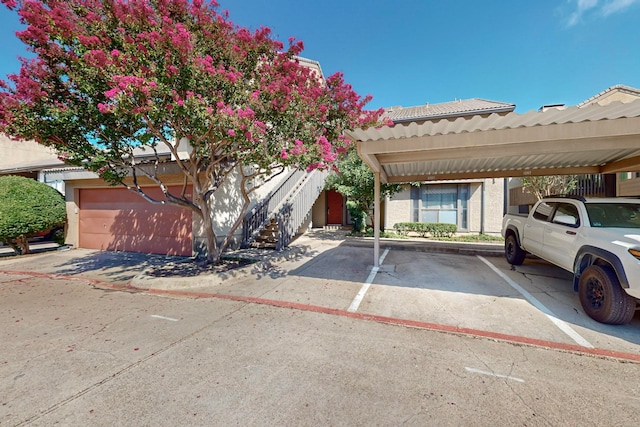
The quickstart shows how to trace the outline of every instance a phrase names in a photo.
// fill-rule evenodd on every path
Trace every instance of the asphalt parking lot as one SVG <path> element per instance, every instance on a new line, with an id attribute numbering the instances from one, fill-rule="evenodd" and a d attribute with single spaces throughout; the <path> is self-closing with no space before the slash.
<path id="1" fill-rule="evenodd" d="M 414 425 L 574 425 L 597 424 L 634 425 L 640 413 L 640 387 L 633 381 L 640 358 L 640 320 L 637 315 L 631 324 L 613 327 L 592 322 L 581 310 L 568 274 L 533 258 L 514 270 L 499 255 L 412 250 L 396 245 L 383 246 L 381 267 L 377 273 L 372 268 L 373 251 L 370 242 L 309 237 L 295 243 L 301 248 L 247 267 L 242 274 L 148 277 L 150 269 L 172 264 L 171 258 L 81 250 L 58 251 L 0 259 L 0 339 L 3 343 L 0 360 L 0 424 L 15 425 Z"/>
<path id="2" fill-rule="evenodd" d="M 178 275 L 151 278 L 143 274 L 150 264 L 157 265 L 171 261 L 160 257 L 150 258 L 142 255 L 81 250 L 59 251 L 36 255 L 40 261 L 34 264 L 29 258 L 14 257 L 0 261 L 0 270 L 37 271 L 78 276 L 160 292 L 165 291 L 184 296 L 195 295 L 200 297 L 211 295 L 252 298 L 308 305 L 316 309 L 336 310 L 467 330 L 487 332 L 486 336 L 510 336 L 580 347 L 601 349 L 632 354 L 640 354 L 640 310 L 630 324 L 614 326 L 599 323 L 586 316 L 573 289 L 571 274 L 539 259 L 528 258 L 522 266 L 511 266 L 501 255 L 501 246 L 468 246 L 454 252 L 450 248 L 415 246 L 421 242 L 383 241 L 381 245 L 381 261 L 378 273 L 372 273 L 373 259 L 373 242 L 347 238 L 344 234 L 320 234 L 308 233 L 293 244 L 294 251 L 244 269 L 244 273 L 182 277 Z"/>
<path id="3" fill-rule="evenodd" d="M 384 242 L 380 251 L 384 258 L 377 273 L 372 277 L 373 249 L 344 241 L 337 245 L 320 247 L 297 259 L 280 264 L 278 269 L 261 276 L 257 282 L 254 275 L 220 284 L 214 291 L 224 294 L 256 296 L 267 299 L 284 300 L 359 313 L 487 332 L 528 338 L 556 343 L 636 354 L 640 354 L 640 311 L 630 324 L 614 326 L 598 323 L 587 316 L 581 308 L 577 293 L 573 292 L 572 275 L 539 259 L 527 259 L 522 266 L 513 267 L 501 256 L 467 255 L 396 249 L 392 247 L 386 252 Z M 359 305 L 353 311 L 354 301 Z"/>

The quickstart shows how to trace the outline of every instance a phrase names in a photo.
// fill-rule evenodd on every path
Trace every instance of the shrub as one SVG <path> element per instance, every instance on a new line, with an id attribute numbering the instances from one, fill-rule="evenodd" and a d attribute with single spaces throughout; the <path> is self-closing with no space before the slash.
<path id="1" fill-rule="evenodd" d="M 347 201 L 347 208 L 352 219 L 354 228 L 354 232 L 362 232 L 365 228 L 366 224 L 366 220 L 367 214 L 361 210 L 355 202 L 351 201 Z"/>
<path id="2" fill-rule="evenodd" d="M 394 228 L 398 233 L 406 236 L 410 233 L 415 233 L 422 237 L 452 237 L 457 231 L 457 225 L 444 223 L 432 223 L 410 222 L 405 222 L 401 223 L 395 223 Z"/>
<path id="3" fill-rule="evenodd" d="M 28 238 L 38 233 L 50 230 L 63 225 L 66 220 L 66 209 L 64 197 L 55 189 L 43 183 L 27 178 L 16 176 L 0 177 L 0 241 L 6 243 L 18 254 L 24 254 L 29 253 Z"/>

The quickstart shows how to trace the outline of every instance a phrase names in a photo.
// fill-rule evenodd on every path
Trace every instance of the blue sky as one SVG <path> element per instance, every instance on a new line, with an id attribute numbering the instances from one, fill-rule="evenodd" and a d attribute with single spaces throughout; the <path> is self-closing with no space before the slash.
<path id="1" fill-rule="evenodd" d="M 291 35 L 305 42 L 303 56 L 319 61 L 326 76 L 340 71 L 361 95 L 371 94 L 374 98 L 368 107 L 409 106 L 462 99 L 479 98 L 515 103 L 517 112 L 525 112 L 547 104 L 562 103 L 574 105 L 613 85 L 622 84 L 640 88 L 640 0 L 547 0 L 525 1 L 503 0 L 326 0 L 322 1 L 292 0 L 220 0 L 221 9 L 229 10 L 231 19 L 237 24 L 254 29 L 262 25 L 270 27 L 279 40 L 286 41 Z M 13 33 L 20 28 L 16 15 L 0 6 L 0 76 L 18 71 L 19 64 L 15 58 L 24 51 Z"/>

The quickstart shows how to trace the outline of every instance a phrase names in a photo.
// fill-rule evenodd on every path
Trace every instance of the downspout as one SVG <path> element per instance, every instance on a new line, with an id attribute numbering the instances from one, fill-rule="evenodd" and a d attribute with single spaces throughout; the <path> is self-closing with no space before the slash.
<path id="1" fill-rule="evenodd" d="M 509 187 L 508 178 L 503 178 L 503 216 L 507 214 L 509 209 L 510 202 L 510 198 Z"/>
<path id="2" fill-rule="evenodd" d="M 485 182 L 484 180 L 481 184 L 481 221 L 480 234 L 485 234 L 485 203 L 486 193 Z"/>

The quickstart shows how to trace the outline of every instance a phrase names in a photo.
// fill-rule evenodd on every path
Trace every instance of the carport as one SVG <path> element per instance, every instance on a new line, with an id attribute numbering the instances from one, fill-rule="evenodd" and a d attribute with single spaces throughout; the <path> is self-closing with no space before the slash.
<path id="1" fill-rule="evenodd" d="M 605 106 L 596 104 L 580 108 L 552 109 L 543 112 L 531 111 L 524 114 L 512 113 L 502 116 L 495 113 L 487 117 L 477 116 L 432 122 L 400 124 L 378 128 L 358 129 L 346 133 L 351 140 L 356 142 L 359 155 L 375 174 L 374 228 L 374 266 L 379 267 L 380 229 L 380 184 L 479 178 L 498 178 L 577 174 L 606 174 L 640 171 L 640 100 L 628 103 L 615 102 Z"/>

